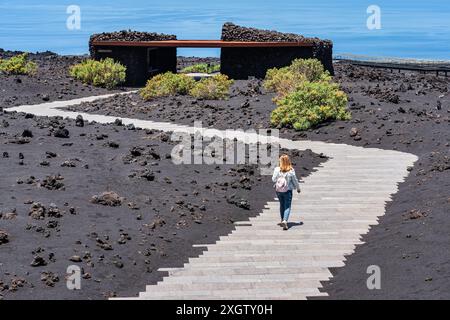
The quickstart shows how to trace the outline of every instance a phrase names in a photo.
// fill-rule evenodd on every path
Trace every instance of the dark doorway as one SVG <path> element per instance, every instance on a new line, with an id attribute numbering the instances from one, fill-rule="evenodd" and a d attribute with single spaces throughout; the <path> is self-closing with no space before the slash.
<path id="1" fill-rule="evenodd" d="M 158 48 L 147 48 L 147 62 L 148 74 L 151 76 L 153 76 L 159 73 L 160 69 L 157 66 L 159 65 L 158 60 L 158 56 L 157 52 Z"/>

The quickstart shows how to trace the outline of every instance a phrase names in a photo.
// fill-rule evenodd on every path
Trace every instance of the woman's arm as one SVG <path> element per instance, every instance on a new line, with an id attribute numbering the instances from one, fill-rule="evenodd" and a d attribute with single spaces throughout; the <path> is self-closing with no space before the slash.
<path id="1" fill-rule="evenodd" d="M 296 176 L 295 170 L 293 170 L 293 177 L 292 175 L 294 185 L 296 188 L 299 193 L 300 191 L 300 186 L 298 180 Z"/>
<path id="2" fill-rule="evenodd" d="M 280 171 L 279 167 L 276 167 L 274 170 L 272 178 L 272 181 L 275 183 L 277 180 L 279 175 L 279 171 Z"/>

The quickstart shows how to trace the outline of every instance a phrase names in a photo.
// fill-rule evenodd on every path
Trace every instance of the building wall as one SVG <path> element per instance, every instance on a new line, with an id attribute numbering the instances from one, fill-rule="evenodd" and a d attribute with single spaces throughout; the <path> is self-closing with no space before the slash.
<path id="1" fill-rule="evenodd" d="M 223 48 L 221 56 L 222 72 L 236 79 L 245 79 L 249 76 L 254 76 L 260 78 L 264 78 L 267 70 L 270 68 L 288 66 L 295 58 L 317 58 L 331 74 L 334 74 L 332 59 L 332 51 L 333 43 L 329 40 L 324 40 L 317 38 L 308 38 L 301 35 L 289 33 L 282 33 L 277 31 L 252 28 L 236 25 L 230 22 L 223 24 L 221 38 L 223 41 L 262 42 L 299 42 L 311 45 L 310 47 L 283 47 L 261 48 Z"/>
<path id="2" fill-rule="evenodd" d="M 321 61 L 325 68 L 332 74 L 334 74 L 332 59 L 332 46 L 328 47 L 277 47 L 263 48 L 259 47 L 255 48 L 222 48 L 221 53 L 221 73 L 225 74 L 234 79 L 247 79 L 250 75 L 259 78 L 264 78 L 268 69 L 276 67 L 283 67 L 289 65 L 294 59 L 301 58 L 316 58 Z"/>
<path id="3" fill-rule="evenodd" d="M 177 52 L 176 48 L 155 48 L 116 46 L 93 46 L 91 53 L 93 59 L 98 60 L 108 58 L 112 58 L 116 61 L 121 63 L 126 66 L 126 81 L 125 85 L 130 86 L 144 86 L 149 78 L 155 74 L 169 71 L 176 72 L 177 56 Z"/>

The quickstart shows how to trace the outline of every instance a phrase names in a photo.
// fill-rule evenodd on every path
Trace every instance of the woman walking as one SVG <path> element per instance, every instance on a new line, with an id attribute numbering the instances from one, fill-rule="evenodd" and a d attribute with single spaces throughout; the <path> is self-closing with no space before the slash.
<path id="1" fill-rule="evenodd" d="M 300 189 L 298 181 L 290 159 L 288 155 L 282 155 L 279 160 L 279 166 L 274 169 L 272 180 L 275 184 L 276 193 L 280 203 L 280 212 L 281 222 L 279 225 L 283 227 L 283 230 L 288 230 L 288 220 L 290 215 L 292 199 L 292 193 L 295 188 L 299 194 L 300 193 Z"/>

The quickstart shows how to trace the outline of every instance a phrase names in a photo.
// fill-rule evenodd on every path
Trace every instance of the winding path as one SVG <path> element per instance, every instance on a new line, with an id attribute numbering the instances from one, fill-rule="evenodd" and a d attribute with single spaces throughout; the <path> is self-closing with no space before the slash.
<path id="1" fill-rule="evenodd" d="M 292 219 L 301 219 L 302 225 L 292 224 L 289 231 L 284 232 L 276 225 L 279 221 L 278 204 L 276 200 L 269 201 L 262 213 L 246 222 L 237 222 L 235 230 L 215 243 L 195 245 L 207 249 L 198 258 L 190 258 L 183 268 L 160 269 L 160 271 L 168 271 L 169 275 L 155 285 L 149 286 L 137 297 L 121 299 L 302 299 L 328 295 L 319 291 L 322 281 L 328 281 L 332 276 L 328 268 L 345 266 L 346 256 L 353 253 L 356 245 L 361 244 L 361 237 L 369 231 L 371 226 L 378 224 L 378 218 L 385 214 L 385 205 L 398 190 L 398 186 L 408 175 L 408 169 L 418 159 L 415 155 L 394 151 L 314 141 L 293 141 L 285 139 L 277 139 L 282 148 L 303 150 L 310 149 L 314 152 L 326 154 L 330 159 L 317 168 L 318 170 L 303 180 L 301 195 L 294 194 Z M 81 114 L 85 120 L 106 123 L 114 122 L 118 117 L 105 116 L 74 112 L 58 109 L 111 96 L 105 95 L 65 101 L 15 107 L 5 110 L 29 113 L 39 116 L 59 116 L 73 118 Z M 194 133 L 195 128 L 176 124 L 126 118 L 121 118 L 125 125 L 130 124 L 143 128 Z M 257 134 L 235 133 L 235 138 L 246 143 L 256 141 Z M 221 131 L 217 130 L 208 130 L 204 135 L 213 136 Z"/>

